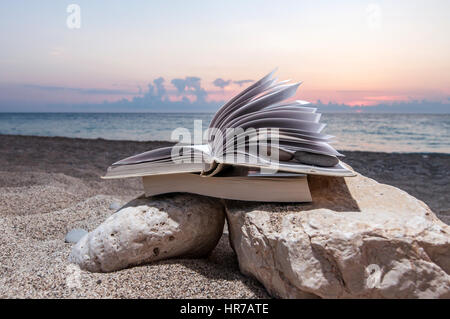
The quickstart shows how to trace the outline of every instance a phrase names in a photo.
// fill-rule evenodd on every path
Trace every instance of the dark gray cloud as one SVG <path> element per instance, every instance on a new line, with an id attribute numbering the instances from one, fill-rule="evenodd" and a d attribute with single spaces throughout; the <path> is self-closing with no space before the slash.
<path id="1" fill-rule="evenodd" d="M 218 78 L 212 82 L 214 86 L 221 88 L 222 88 L 222 89 L 231 84 L 232 80 L 225 80 L 221 78 Z"/>
<path id="2" fill-rule="evenodd" d="M 186 87 L 186 81 L 183 79 L 173 79 L 171 82 L 175 87 L 178 91 L 178 93 L 183 93 Z"/>
<path id="3" fill-rule="evenodd" d="M 241 80 L 233 81 L 233 83 L 238 84 L 240 86 L 244 85 L 245 84 L 254 82 L 254 80 L 249 80 L 249 79 L 247 80 Z"/>
<path id="4" fill-rule="evenodd" d="M 156 95 L 162 97 L 166 95 L 166 90 L 164 84 L 164 78 L 160 77 L 153 81 L 156 91 Z"/>
<path id="5" fill-rule="evenodd" d="M 198 112 L 209 112 L 214 111 L 220 106 L 221 102 L 207 102 L 206 99 L 208 92 L 201 87 L 201 78 L 195 77 L 178 78 L 171 80 L 172 85 L 176 88 L 176 93 L 181 96 L 181 101 L 171 101 L 169 98 L 169 92 L 166 88 L 164 78 L 160 77 L 148 84 L 146 90 L 141 90 L 141 94 L 130 99 L 124 98 L 115 102 L 105 102 L 101 104 L 85 104 L 79 107 L 83 109 L 89 108 L 90 111 L 97 111 L 101 108 L 109 111 L 120 112 Z M 187 95 L 193 95 L 197 98 L 192 102 Z"/>
<path id="6" fill-rule="evenodd" d="M 188 76 L 183 79 L 179 78 L 174 78 L 171 82 L 177 90 L 179 94 L 193 94 L 196 98 L 196 102 L 204 102 L 208 94 L 205 89 L 201 88 L 201 78 L 192 76 Z"/>

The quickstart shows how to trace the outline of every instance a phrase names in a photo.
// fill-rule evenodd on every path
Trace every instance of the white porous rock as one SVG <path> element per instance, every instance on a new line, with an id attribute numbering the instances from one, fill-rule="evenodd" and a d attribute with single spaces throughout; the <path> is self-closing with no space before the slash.
<path id="1" fill-rule="evenodd" d="M 382 184 L 359 174 L 355 177 L 344 178 L 308 176 L 313 202 L 302 204 L 264 204 L 226 201 L 226 209 L 231 243 L 237 255 L 241 272 L 257 278 L 273 296 L 287 298 L 450 298 L 450 227 L 439 220 L 425 204 L 398 188 Z"/>
<path id="2" fill-rule="evenodd" d="M 69 260 L 79 265 L 81 269 L 97 272 L 109 272 L 144 263 L 175 257 L 200 257 L 209 254 L 216 245 L 222 234 L 225 218 L 224 208 L 219 200 L 201 196 L 185 194 L 178 194 L 174 195 L 162 196 L 150 198 L 137 198 L 112 215 L 93 231 L 84 236 L 73 248 Z"/>

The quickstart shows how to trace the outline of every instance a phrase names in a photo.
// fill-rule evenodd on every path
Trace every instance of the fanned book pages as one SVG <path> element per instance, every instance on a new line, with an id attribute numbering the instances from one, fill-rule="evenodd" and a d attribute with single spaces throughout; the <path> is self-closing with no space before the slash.
<path id="1" fill-rule="evenodd" d="M 144 177 L 144 188 L 148 196 L 170 192 L 189 192 L 218 197 L 245 200 L 294 202 L 311 201 L 305 174 L 312 174 L 334 176 L 351 176 L 356 175 L 350 168 L 339 160 L 338 156 L 343 156 L 329 144 L 331 136 L 321 133 L 325 125 L 319 122 L 321 116 L 308 102 L 288 99 L 293 97 L 300 83 L 277 82 L 272 72 L 241 92 L 221 107 L 214 116 L 204 137 L 204 143 L 179 144 L 150 151 L 127 158 L 112 164 L 108 169 L 104 178 Z"/>

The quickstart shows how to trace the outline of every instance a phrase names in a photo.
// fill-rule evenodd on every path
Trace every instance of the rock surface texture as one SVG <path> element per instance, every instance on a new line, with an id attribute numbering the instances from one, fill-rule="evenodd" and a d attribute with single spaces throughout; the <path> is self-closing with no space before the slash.
<path id="1" fill-rule="evenodd" d="M 349 178 L 336 178 L 312 176 L 308 177 L 314 203 L 290 205 L 249 203 L 233 201 L 225 202 L 231 243 L 238 257 L 241 272 L 259 280 L 273 296 L 287 298 L 450 298 L 450 227 L 440 221 L 424 203 L 397 188 L 379 183 L 361 175 Z"/>
<path id="2" fill-rule="evenodd" d="M 83 237 L 73 248 L 70 257 L 70 261 L 77 264 L 83 269 L 95 272 L 108 272 L 125 268 L 129 266 L 174 257 L 199 257 L 207 255 L 216 245 L 222 234 L 225 217 L 224 209 L 219 200 L 200 196 L 178 194 L 166 196 L 156 197 L 151 199 L 139 198 L 130 202 L 120 210 L 108 218 L 97 228 Z"/>

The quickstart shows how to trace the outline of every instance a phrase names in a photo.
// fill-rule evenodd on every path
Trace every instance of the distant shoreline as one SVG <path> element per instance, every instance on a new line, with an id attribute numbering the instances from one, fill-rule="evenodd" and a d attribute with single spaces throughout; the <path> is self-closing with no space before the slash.
<path id="1" fill-rule="evenodd" d="M 31 138 L 58 139 L 77 140 L 84 141 L 95 141 L 118 142 L 141 143 L 156 143 L 172 145 L 172 144 L 176 144 L 175 142 L 163 140 L 155 140 L 141 141 L 137 140 L 117 139 L 108 139 L 96 137 L 92 138 L 82 138 L 76 137 L 58 136 L 36 135 L 7 134 L 1 134 L 0 132 L 0 137 L 4 136 L 17 137 Z M 382 154 L 394 154 L 405 155 L 409 154 L 422 155 L 439 155 L 450 156 L 450 153 L 440 152 L 386 152 L 374 151 L 356 150 L 352 150 L 338 149 L 339 152 L 345 152 L 357 153 Z"/>

